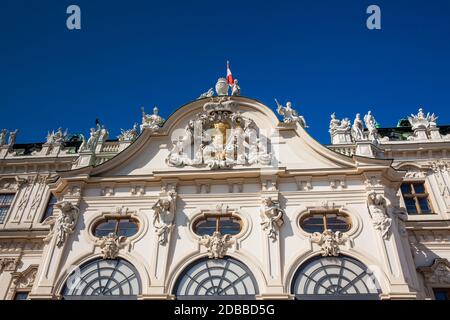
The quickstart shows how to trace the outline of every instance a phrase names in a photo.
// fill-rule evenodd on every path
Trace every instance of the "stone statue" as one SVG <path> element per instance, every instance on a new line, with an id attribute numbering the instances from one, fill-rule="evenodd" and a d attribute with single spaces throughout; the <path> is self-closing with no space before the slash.
<path id="1" fill-rule="evenodd" d="M 148 128 L 154 131 L 159 130 L 163 125 L 165 121 L 162 117 L 158 115 L 159 111 L 159 109 L 155 106 L 153 110 L 153 114 L 151 115 L 146 115 L 144 107 L 141 108 L 142 112 L 142 120 L 141 131 L 143 131 L 143 129 Z"/>
<path id="2" fill-rule="evenodd" d="M 371 112 L 372 111 L 368 111 L 368 112 L 364 117 L 364 121 L 367 128 L 369 132 L 369 140 L 374 141 L 378 140 L 378 136 L 377 123 L 374 117 Z"/>
<path id="3" fill-rule="evenodd" d="M 360 115 L 361 114 L 357 113 L 353 124 L 352 129 L 353 138 L 357 141 L 364 140 L 364 136 L 363 132 L 364 128 L 363 126 L 363 122 L 360 117 Z"/>
<path id="4" fill-rule="evenodd" d="M 103 126 L 97 125 L 97 131 L 99 132 L 98 139 L 98 143 L 100 143 L 104 142 L 108 139 L 109 135 L 109 131 Z"/>
<path id="5" fill-rule="evenodd" d="M 16 138 L 18 131 L 18 129 L 14 130 L 16 131 L 11 131 L 9 136 L 8 145 L 10 145 L 11 146 L 15 144 Z"/>
<path id="6" fill-rule="evenodd" d="M 108 236 L 105 236 L 98 240 L 97 239 L 97 243 L 100 247 L 102 251 L 103 255 L 103 259 L 116 259 L 118 256 L 120 249 L 124 244 L 127 238 L 123 236 L 119 236 L 114 233 L 109 233 Z"/>
<path id="7" fill-rule="evenodd" d="M 43 223 L 45 225 L 51 225 L 52 228 L 49 234 L 45 237 L 44 241 L 50 241 L 56 235 L 56 244 L 59 248 L 64 244 L 68 236 L 73 233 L 78 219 L 79 213 L 79 208 L 68 201 L 64 201 L 55 205 L 56 208 L 60 209 L 61 213 L 58 215 L 53 215 L 45 219 Z"/>
<path id="8" fill-rule="evenodd" d="M 423 108 L 419 108 L 417 116 L 412 114 L 408 117 L 408 121 L 409 121 L 412 127 L 412 131 L 413 130 L 421 129 L 436 128 L 437 124 L 436 121 L 438 117 L 433 113 L 434 114 L 427 113 L 427 115 L 423 112 Z"/>
<path id="9" fill-rule="evenodd" d="M 49 132 L 48 131 L 46 144 L 48 144 L 52 145 L 56 143 L 60 144 L 64 142 L 68 134 L 68 129 L 65 130 L 65 132 L 63 132 L 61 127 L 56 131 Z"/>
<path id="10" fill-rule="evenodd" d="M 349 119 L 348 118 L 344 118 L 341 122 L 340 127 L 339 125 L 339 129 L 348 130 L 350 130 L 351 123 Z"/>
<path id="11" fill-rule="evenodd" d="M 6 141 L 6 137 L 8 133 L 9 132 L 5 129 L 2 129 L 0 132 L 0 147 L 4 145 Z"/>
<path id="12" fill-rule="evenodd" d="M 331 115 L 330 126 L 329 125 L 330 133 L 333 133 L 336 129 L 340 127 L 341 123 L 341 121 L 337 119 L 335 114 L 334 111 Z"/>
<path id="13" fill-rule="evenodd" d="M 429 118 L 429 128 L 436 128 L 437 126 L 437 118 L 438 118 L 433 112 Z"/>
<path id="14" fill-rule="evenodd" d="M 321 246 L 322 250 L 322 256 L 339 256 L 340 252 L 339 245 L 345 244 L 348 239 L 347 235 L 338 231 L 334 232 L 330 229 L 326 229 L 323 233 L 316 232 L 311 235 L 311 241 Z"/>
<path id="15" fill-rule="evenodd" d="M 214 92 L 213 88 L 210 88 L 208 91 L 200 95 L 198 99 L 197 100 L 204 98 L 214 97 L 212 96 L 214 96 Z"/>
<path id="16" fill-rule="evenodd" d="M 121 133 L 117 138 L 122 142 L 126 142 L 124 141 L 130 142 L 135 141 L 138 136 L 138 125 L 139 124 L 135 123 L 132 129 L 127 130 L 121 129 Z"/>
<path id="17" fill-rule="evenodd" d="M 285 107 L 283 107 L 275 98 L 275 100 L 277 104 L 277 113 L 283 117 L 283 121 L 285 124 L 289 124 L 298 122 L 303 128 L 307 128 L 306 122 L 303 116 L 299 116 L 296 110 L 292 108 L 292 104 L 291 102 L 287 102 Z"/>
<path id="18" fill-rule="evenodd" d="M 231 241 L 231 234 L 222 235 L 219 231 L 215 231 L 212 236 L 205 235 L 198 241 L 207 248 L 208 252 L 208 257 L 211 259 L 220 259 L 224 257 L 228 248 L 232 245 L 233 241 Z"/>
<path id="19" fill-rule="evenodd" d="M 80 151 L 89 151 L 94 152 L 98 142 L 100 134 L 100 129 L 91 128 L 90 131 L 90 136 L 88 140 L 83 140 L 83 142 L 81 146 L 80 147 Z"/>
<path id="20" fill-rule="evenodd" d="M 268 235 L 268 237 L 274 241 L 277 239 L 277 232 L 283 224 L 283 218 L 284 210 L 281 209 L 279 202 L 274 200 L 270 197 L 266 197 L 262 199 L 261 216 L 261 223 L 262 229 L 266 231 Z"/>
<path id="21" fill-rule="evenodd" d="M 236 78 L 231 86 L 232 91 L 231 95 L 234 96 L 240 96 L 241 90 L 239 84 L 238 86 L 238 81 Z"/>
<path id="22" fill-rule="evenodd" d="M 175 191 L 172 190 L 168 192 L 163 191 L 158 201 L 152 208 L 154 211 L 153 225 L 155 229 L 158 236 L 158 241 L 161 245 L 165 245 L 168 241 L 170 233 L 174 227 L 174 222 L 176 206 L 176 199 L 177 195 Z"/>
<path id="23" fill-rule="evenodd" d="M 389 233 L 392 223 L 392 219 L 388 215 L 386 211 L 387 207 L 386 206 L 386 200 L 382 195 L 375 192 L 368 193 L 368 199 L 367 199 L 369 211 L 372 217 L 374 228 L 381 231 L 383 239 L 389 239 Z"/>

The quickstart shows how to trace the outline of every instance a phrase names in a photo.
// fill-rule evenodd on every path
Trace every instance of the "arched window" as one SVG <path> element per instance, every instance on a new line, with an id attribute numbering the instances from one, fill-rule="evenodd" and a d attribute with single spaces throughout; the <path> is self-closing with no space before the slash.
<path id="1" fill-rule="evenodd" d="M 135 299 L 140 292 L 140 278 L 135 268 L 128 262 L 122 259 L 115 260 L 96 260 L 89 262 L 71 274 L 66 283 L 62 292 L 64 299 L 87 299 Z"/>
<path id="2" fill-rule="evenodd" d="M 381 291 L 377 281 L 368 268 L 360 262 L 351 258 L 342 256 L 340 257 L 317 257 L 308 261 L 297 270 L 292 283 L 292 291 L 295 295 L 297 299 L 330 299 L 334 300 L 345 299 L 379 299 L 379 295 Z"/>
<path id="3" fill-rule="evenodd" d="M 249 300 L 254 299 L 258 291 L 257 285 L 252 273 L 245 265 L 238 261 L 228 257 L 221 259 L 203 259 L 195 262 L 189 266 L 179 278 L 175 287 L 174 292 L 178 299 L 187 299 L 191 300 L 200 299 L 236 299 Z"/>

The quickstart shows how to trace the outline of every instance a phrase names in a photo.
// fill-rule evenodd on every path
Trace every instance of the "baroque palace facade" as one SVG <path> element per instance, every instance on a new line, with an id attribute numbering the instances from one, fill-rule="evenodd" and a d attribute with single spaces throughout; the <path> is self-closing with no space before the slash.
<path id="1" fill-rule="evenodd" d="M 352 124 L 348 118 L 339 121 L 333 113 L 330 123 L 331 146 L 322 146 L 308 134 L 306 122 L 289 103 L 278 106 L 278 116 L 267 106 L 253 99 L 242 97 L 236 82 L 230 96 L 227 81 L 219 78 L 216 88 L 178 109 L 164 122 L 156 107 L 152 115 L 143 112 L 141 125 L 125 131 L 115 140 L 108 139 L 108 129 L 98 124 L 86 139 L 81 135 L 69 135 L 61 129 L 49 133 L 45 143 L 15 144 L 16 132 L 0 131 L 0 299 L 367 299 L 447 299 L 450 291 L 450 140 L 449 127 L 437 125 L 437 117 L 420 111 L 400 121 L 396 128 L 379 128 L 371 111 L 362 117 L 358 114 Z"/>

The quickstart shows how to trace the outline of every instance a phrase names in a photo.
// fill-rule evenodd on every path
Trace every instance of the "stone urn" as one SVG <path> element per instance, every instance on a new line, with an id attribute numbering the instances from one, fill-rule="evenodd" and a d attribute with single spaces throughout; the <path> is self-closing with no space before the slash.
<path id="1" fill-rule="evenodd" d="M 224 96 L 228 95 L 228 91 L 229 87 L 227 80 L 224 78 L 219 78 L 216 84 L 215 89 L 216 87 L 216 92 L 218 96 Z"/>

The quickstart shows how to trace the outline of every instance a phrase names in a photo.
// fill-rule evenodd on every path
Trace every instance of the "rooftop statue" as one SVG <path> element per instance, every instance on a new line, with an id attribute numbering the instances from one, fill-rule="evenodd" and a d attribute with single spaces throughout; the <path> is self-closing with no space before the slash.
<path id="1" fill-rule="evenodd" d="M 369 140 L 374 141 L 376 141 L 378 138 L 377 122 L 371 112 L 372 111 L 368 111 L 368 112 L 364 117 L 364 121 L 367 128 L 369 132 Z"/>
<path id="2" fill-rule="evenodd" d="M 139 124 L 135 123 L 132 129 L 127 130 L 121 129 L 121 133 L 117 138 L 122 142 L 126 141 L 131 142 L 135 140 L 138 136 L 138 125 Z"/>
<path id="3" fill-rule="evenodd" d="M 438 117 L 433 113 L 434 114 L 427 113 L 426 117 L 423 111 L 423 108 L 419 108 L 417 116 L 412 114 L 408 117 L 408 121 L 409 121 L 412 127 L 412 130 L 420 129 L 435 128 L 437 124 L 436 121 Z"/>
<path id="4" fill-rule="evenodd" d="M 360 115 L 361 114 L 357 113 L 355 119 L 353 123 L 352 129 L 352 133 L 354 140 L 358 141 L 360 140 L 364 140 L 364 136 L 363 132 L 364 128 L 363 122 L 360 117 Z"/>
<path id="5" fill-rule="evenodd" d="M 289 124 L 298 122 L 303 128 L 307 128 L 306 122 L 303 116 L 298 115 L 297 111 L 293 108 L 292 109 L 292 104 L 289 100 L 286 104 L 286 107 L 284 107 L 279 103 L 277 99 L 275 99 L 275 100 L 277 104 L 277 113 L 283 117 L 283 121 L 285 124 Z"/>
<path id="6" fill-rule="evenodd" d="M 231 95 L 234 96 L 240 96 L 241 92 L 240 86 L 238 84 L 238 79 L 235 79 L 232 85 L 231 86 L 232 91 Z"/>
<path id="7" fill-rule="evenodd" d="M 330 133 L 331 133 L 335 131 L 336 129 L 340 127 L 341 123 L 341 121 L 337 119 L 336 118 L 335 112 L 334 111 L 331 115 L 330 126 L 329 125 Z"/>
<path id="8" fill-rule="evenodd" d="M 4 145 L 6 141 L 6 137 L 8 132 L 6 129 L 2 129 L 0 132 L 0 147 Z"/>
<path id="9" fill-rule="evenodd" d="M 144 107 L 141 108 L 142 112 L 142 120 L 141 131 L 143 131 L 143 129 L 148 128 L 155 131 L 162 127 L 165 121 L 162 117 L 158 115 L 159 111 L 159 109 L 155 106 L 153 110 L 153 114 L 151 115 L 146 114 L 145 111 Z"/>
<path id="10" fill-rule="evenodd" d="M 8 145 L 12 146 L 13 145 L 15 144 L 17 134 L 19 130 L 17 128 L 15 131 L 11 131 L 9 136 Z"/>
<path id="11" fill-rule="evenodd" d="M 82 143 L 80 147 L 80 152 L 87 151 L 94 152 L 99 142 L 102 135 L 102 134 L 106 134 L 107 136 L 107 130 L 103 127 L 101 127 L 99 123 L 97 123 L 96 128 L 91 128 L 90 131 L 90 136 L 88 140 L 86 141 L 85 137 L 81 134 Z"/>
<path id="12" fill-rule="evenodd" d="M 65 141 L 65 140 L 68 135 L 68 129 L 67 129 L 63 132 L 61 127 L 56 131 L 48 132 L 47 136 L 47 140 L 46 143 L 49 144 L 53 145 L 53 144 L 57 143 L 59 144 Z"/>
<path id="13" fill-rule="evenodd" d="M 213 97 L 214 96 L 214 92 L 213 88 L 210 88 L 208 91 L 200 95 L 198 99 L 197 100 L 208 97 L 209 99 L 209 97 Z"/>

